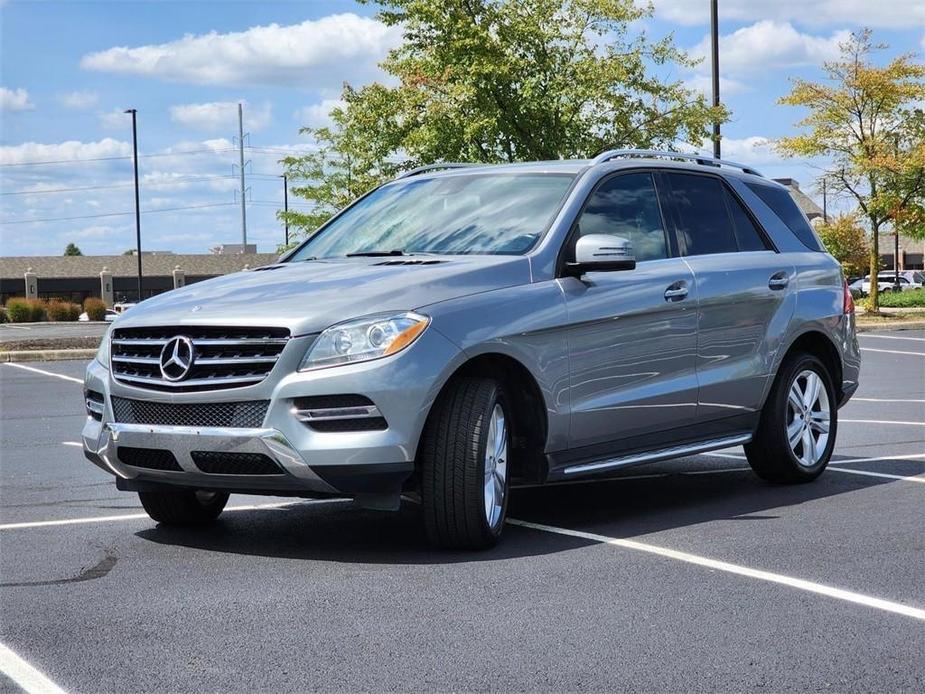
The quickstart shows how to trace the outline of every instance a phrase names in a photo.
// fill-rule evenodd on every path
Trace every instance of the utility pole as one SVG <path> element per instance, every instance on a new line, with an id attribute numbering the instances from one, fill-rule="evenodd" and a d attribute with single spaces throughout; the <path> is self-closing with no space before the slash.
<path id="1" fill-rule="evenodd" d="M 711 33 L 712 55 L 712 85 L 713 107 L 720 107 L 719 55 L 718 9 L 718 0 L 711 0 Z M 720 125 L 718 120 L 713 123 L 713 147 L 714 157 L 718 159 L 721 158 Z"/>
<path id="2" fill-rule="evenodd" d="M 138 164 L 137 137 L 137 109 L 126 109 L 124 113 L 130 113 L 132 117 L 133 151 L 134 179 L 134 190 L 136 235 L 137 275 L 137 284 L 138 302 L 143 301 L 142 290 L 143 280 L 140 223 L 139 187 Z"/>
<path id="3" fill-rule="evenodd" d="M 822 186 L 823 208 L 823 217 L 824 223 L 828 224 L 827 207 L 827 182 L 825 176 L 822 179 Z"/>
<path id="4" fill-rule="evenodd" d="M 283 179 L 284 187 L 284 212 L 286 215 L 284 219 L 285 227 L 285 245 L 289 246 L 289 233 L 288 210 L 288 181 L 287 174 L 284 174 L 280 177 Z"/>
<path id="5" fill-rule="evenodd" d="M 239 127 L 239 155 L 241 210 L 242 244 L 242 253 L 246 251 L 247 238 L 246 215 L 245 188 L 244 134 L 243 127 L 243 106 L 240 102 L 238 105 Z"/>

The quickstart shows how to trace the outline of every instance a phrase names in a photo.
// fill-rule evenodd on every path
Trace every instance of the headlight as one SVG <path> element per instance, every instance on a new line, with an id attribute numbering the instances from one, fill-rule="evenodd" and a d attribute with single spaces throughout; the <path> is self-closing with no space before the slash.
<path id="1" fill-rule="evenodd" d="M 412 313 L 395 314 L 361 319 L 338 324 L 323 331 L 306 354 L 299 368 L 300 371 L 371 360 L 395 354 L 409 346 L 423 333 L 430 321 L 428 317 Z"/>
<path id="2" fill-rule="evenodd" d="M 112 326 L 110 325 L 107 329 L 102 339 L 95 358 L 102 365 L 107 369 L 109 369 L 110 363 L 110 341 Z"/>

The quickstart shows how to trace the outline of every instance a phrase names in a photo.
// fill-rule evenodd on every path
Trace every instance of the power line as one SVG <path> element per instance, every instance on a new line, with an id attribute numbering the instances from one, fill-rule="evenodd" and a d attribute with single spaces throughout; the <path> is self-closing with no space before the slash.
<path id="1" fill-rule="evenodd" d="M 83 191 L 109 189 L 132 187 L 134 183 L 128 183 L 124 184 L 112 184 L 78 187 L 52 189 L 34 190 L 27 190 L 0 192 L 0 196 L 23 195 L 32 195 Z M 170 179 L 155 181 L 144 181 L 145 187 L 152 186 L 174 185 L 200 181 L 236 178 L 236 175 L 205 175 L 201 176 L 179 177 Z"/>
<path id="2" fill-rule="evenodd" d="M 133 156 L 108 156 L 110 157 L 81 158 L 58 160 L 31 161 L 0 164 L 2 168 L 27 166 L 36 166 L 54 164 L 66 164 L 90 162 L 124 160 L 131 160 Z M 179 156 L 209 153 L 217 154 L 237 151 L 237 148 L 224 148 L 220 149 L 210 149 L 186 150 L 175 152 L 169 152 L 145 154 L 139 155 L 139 158 L 146 158 Z"/>
<path id="3" fill-rule="evenodd" d="M 8 221 L 0 221 L 0 226 L 4 226 L 31 223 L 64 221 L 132 215 L 135 215 L 134 211 L 122 212 L 104 213 L 89 215 L 49 218 L 39 218 Z M 234 205 L 235 203 L 226 202 L 224 203 L 214 203 L 198 205 L 167 208 L 163 208 L 148 210 L 142 210 L 142 214 L 148 214 L 197 209 Z"/>

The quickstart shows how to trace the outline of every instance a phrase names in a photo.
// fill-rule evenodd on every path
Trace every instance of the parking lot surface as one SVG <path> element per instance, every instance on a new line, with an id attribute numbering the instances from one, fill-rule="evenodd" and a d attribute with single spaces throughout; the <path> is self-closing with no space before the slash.
<path id="1" fill-rule="evenodd" d="M 218 523 L 201 531 L 160 528 L 143 514 L 135 495 L 117 492 L 111 477 L 85 461 L 77 443 L 83 418 L 80 362 L 0 364 L 2 465 L 0 469 L 0 643 L 0 690 L 52 683 L 66 691 L 549 691 L 925 691 L 925 331 L 863 333 L 862 387 L 841 412 L 834 464 L 813 484 L 785 487 L 766 484 L 750 473 L 740 448 L 626 470 L 612 480 L 514 491 L 505 536 L 498 548 L 477 554 L 429 550 L 412 503 L 395 515 L 358 510 L 348 500 L 319 502 L 235 495 Z"/>

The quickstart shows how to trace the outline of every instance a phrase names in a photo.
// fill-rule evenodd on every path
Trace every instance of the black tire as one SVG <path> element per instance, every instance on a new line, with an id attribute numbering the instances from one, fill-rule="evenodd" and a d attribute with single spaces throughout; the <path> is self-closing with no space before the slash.
<path id="1" fill-rule="evenodd" d="M 511 410 L 506 404 L 503 390 L 499 382 L 491 378 L 466 377 L 455 380 L 435 405 L 422 436 L 419 457 L 421 476 L 421 499 L 424 523 L 428 539 L 434 545 L 445 548 L 485 549 L 496 544 L 504 527 L 510 482 Z M 503 414 L 506 445 L 504 476 L 500 514 L 494 522 L 490 522 L 486 499 L 486 449 L 492 417 L 497 405 Z"/>
<path id="2" fill-rule="evenodd" d="M 754 472 L 761 478 L 771 482 L 787 484 L 802 483 L 813 481 L 823 472 L 831 457 L 837 434 L 837 409 L 838 403 L 831 375 L 825 365 L 816 357 L 807 353 L 797 353 L 788 357 L 781 366 L 763 409 L 758 428 L 752 442 L 744 446 L 748 461 Z M 806 372 L 813 372 L 819 377 L 827 399 L 829 415 L 828 437 L 821 455 L 814 454 L 815 462 L 811 465 L 800 461 L 797 453 L 791 447 L 788 437 L 788 427 L 796 423 L 790 416 L 788 399 L 795 380 Z M 798 444 L 802 455 L 804 444 Z"/>
<path id="3" fill-rule="evenodd" d="M 202 525 L 215 520 L 221 513 L 230 497 L 227 493 L 192 490 L 157 492 L 138 492 L 139 498 L 147 514 L 154 520 L 165 525 L 188 526 Z"/>

